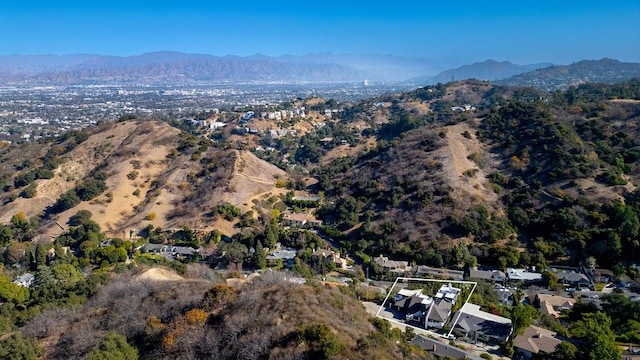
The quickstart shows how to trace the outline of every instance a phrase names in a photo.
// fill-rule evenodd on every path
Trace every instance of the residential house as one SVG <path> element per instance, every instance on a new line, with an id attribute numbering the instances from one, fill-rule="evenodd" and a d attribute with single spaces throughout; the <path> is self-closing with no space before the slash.
<path id="1" fill-rule="evenodd" d="M 442 329 L 449 318 L 453 306 L 457 300 L 461 289 L 453 287 L 450 283 L 441 287 L 434 297 L 423 294 L 421 289 L 415 290 L 401 289 L 394 298 L 393 307 L 405 313 L 405 319 L 408 321 L 415 321 L 423 323 L 425 328 L 435 328 Z"/>
<path id="2" fill-rule="evenodd" d="M 393 274 L 402 275 L 406 272 L 410 270 L 410 267 L 407 261 L 399 261 L 391 260 L 387 257 L 380 255 L 378 257 L 374 258 L 374 262 L 382 268 L 386 272 L 392 272 Z"/>
<path id="3" fill-rule="evenodd" d="M 272 266 L 277 264 L 281 261 L 286 268 L 293 266 L 295 257 L 296 257 L 297 253 L 294 249 L 284 249 L 282 250 L 276 250 L 269 253 L 266 257 L 267 264 Z"/>
<path id="4" fill-rule="evenodd" d="M 13 282 L 13 283 L 23 287 L 28 288 L 32 285 L 35 279 L 34 275 L 29 273 L 25 273 L 17 277 Z"/>
<path id="5" fill-rule="evenodd" d="M 461 289 L 453 287 L 451 284 L 445 284 L 440 288 L 434 297 L 433 306 L 427 314 L 427 327 L 442 329 L 450 317 L 453 306 L 456 302 L 461 291 Z"/>
<path id="6" fill-rule="evenodd" d="M 283 220 L 285 225 L 293 227 L 306 228 L 316 228 L 322 226 L 322 221 L 317 219 L 312 215 L 304 213 L 288 213 L 283 216 Z"/>
<path id="7" fill-rule="evenodd" d="M 497 282 L 502 282 L 507 278 L 504 272 L 495 269 L 487 270 L 478 269 L 477 267 L 472 267 L 474 268 L 469 268 L 468 273 L 468 277 L 474 279 L 480 279 L 488 281 Z"/>
<path id="8" fill-rule="evenodd" d="M 312 254 L 312 260 L 315 262 L 319 262 L 321 261 L 334 263 L 338 268 L 342 269 L 346 269 L 348 264 L 346 259 L 341 258 L 339 253 L 326 249 L 316 249 Z"/>
<path id="9" fill-rule="evenodd" d="M 482 311 L 478 305 L 467 303 L 454 315 L 454 325 L 452 330 L 456 335 L 466 337 L 470 339 L 483 341 L 493 343 L 503 343 L 507 341 L 512 332 L 512 323 L 510 319 Z"/>
<path id="10" fill-rule="evenodd" d="M 501 303 L 508 306 L 512 306 L 513 304 L 514 299 L 513 294 L 514 294 L 516 290 L 513 290 L 516 288 L 509 288 L 504 286 L 500 284 L 495 284 L 493 288 L 493 289 L 496 293 L 498 296 L 500 303 Z"/>
<path id="11" fill-rule="evenodd" d="M 214 121 L 209 123 L 209 129 L 212 130 L 216 130 L 226 126 L 226 123 Z"/>
<path id="12" fill-rule="evenodd" d="M 193 257 L 197 253 L 201 250 L 190 247 L 156 244 L 148 243 L 143 245 L 141 249 L 144 252 L 149 252 L 159 254 L 166 257 L 177 259 L 189 259 Z"/>
<path id="13" fill-rule="evenodd" d="M 539 305 L 540 309 L 543 314 L 548 314 L 558 318 L 561 312 L 570 310 L 576 302 L 576 299 L 568 297 L 561 296 L 549 294 L 536 294 L 536 301 Z"/>
<path id="14" fill-rule="evenodd" d="M 241 121 L 247 121 L 254 117 L 255 115 L 256 114 L 252 111 L 247 111 L 242 117 Z"/>
<path id="15" fill-rule="evenodd" d="M 621 287 L 626 288 L 631 288 L 635 289 L 640 288 L 640 281 L 633 279 L 627 275 L 621 275 L 618 279 L 618 283 Z"/>
<path id="16" fill-rule="evenodd" d="M 405 289 L 401 289 L 394 298 L 394 302 L 392 306 L 405 314 L 405 320 L 410 321 L 422 321 L 422 319 L 425 315 L 428 308 L 429 309 L 433 303 L 433 298 L 427 295 L 423 294 L 421 289 L 413 290 Z"/>
<path id="17" fill-rule="evenodd" d="M 516 336 L 513 342 L 513 345 L 516 355 L 520 354 L 526 360 L 532 359 L 536 354 L 538 358 L 544 354 L 549 354 L 554 352 L 556 347 L 563 341 L 558 339 L 555 332 L 531 325 L 525 329 L 524 333 Z"/>
<path id="18" fill-rule="evenodd" d="M 562 270 L 564 271 L 555 272 L 558 278 L 558 282 L 563 284 L 563 285 L 572 287 L 577 289 L 590 288 L 591 286 L 591 282 L 587 276 L 581 273 L 573 271 L 568 271 Z"/>
<path id="19" fill-rule="evenodd" d="M 420 335 L 417 335 L 412 339 L 411 344 L 417 346 L 430 353 L 438 359 L 463 359 L 480 360 L 483 359 L 468 352 L 457 347 L 448 345 L 434 339 Z"/>
<path id="20" fill-rule="evenodd" d="M 593 269 L 589 271 L 594 283 L 603 283 L 605 284 L 615 282 L 616 278 L 615 274 L 610 270 L 604 269 Z"/>
<path id="21" fill-rule="evenodd" d="M 536 282 L 542 280 L 542 274 L 535 272 L 531 272 L 525 269 L 507 268 L 507 276 L 509 281 L 524 282 Z"/>

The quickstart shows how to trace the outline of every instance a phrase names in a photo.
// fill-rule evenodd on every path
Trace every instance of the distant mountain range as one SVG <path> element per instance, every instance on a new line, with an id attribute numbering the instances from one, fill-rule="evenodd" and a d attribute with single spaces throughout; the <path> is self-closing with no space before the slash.
<path id="1" fill-rule="evenodd" d="M 634 78 L 640 78 L 640 63 L 627 63 L 612 59 L 604 58 L 599 60 L 586 60 L 568 65 L 553 66 L 535 70 L 530 72 L 519 74 L 505 79 L 494 81 L 498 84 L 507 85 L 529 86 L 549 91 L 568 88 L 570 86 L 576 86 L 587 82 L 608 83 L 615 83 L 625 81 Z"/>
<path id="2" fill-rule="evenodd" d="M 157 52 L 125 57 L 80 54 L 57 56 L 48 55 L 38 56 L 0 56 L 0 81 L 13 82 L 68 84 L 109 83 L 122 83 L 133 82 L 169 84 L 173 83 L 210 82 L 259 82 L 296 81 L 322 82 L 361 81 L 367 78 L 368 73 L 345 66 L 333 63 L 289 63 L 266 58 L 228 56 L 222 57 L 197 54 L 186 54 L 174 52 Z"/>
<path id="3" fill-rule="evenodd" d="M 420 86 L 473 78 L 494 81 L 500 84 L 532 86 L 546 90 L 560 88 L 589 81 L 604 82 L 624 81 L 640 75 L 640 64 L 624 63 L 614 60 L 583 61 L 565 66 L 552 66 L 548 63 L 519 65 L 504 61 L 488 60 L 443 71 L 435 76 L 428 75 L 447 68 L 447 64 L 457 63 L 461 60 L 435 60 L 400 57 L 388 55 L 320 53 L 297 56 L 288 55 L 272 57 L 259 54 L 245 57 L 233 56 L 218 56 L 162 51 L 127 57 L 89 54 L 63 55 L 24 55 L 0 56 L 0 82 L 23 84 L 54 84 L 59 85 L 82 84 L 136 83 L 155 84 L 184 84 L 202 82 L 312 82 L 358 82 L 366 79 L 374 81 L 403 81 Z"/>
<path id="4" fill-rule="evenodd" d="M 546 63 L 523 65 L 518 65 L 507 61 L 499 62 L 491 59 L 483 62 L 479 62 L 444 71 L 433 77 L 421 77 L 413 80 L 417 83 L 428 85 L 440 83 L 446 83 L 457 80 L 462 80 L 474 78 L 481 80 L 493 80 L 506 78 L 511 76 L 528 72 L 541 68 L 547 67 L 553 65 L 550 63 Z"/>
<path id="5" fill-rule="evenodd" d="M 460 63 L 460 60 L 448 59 L 439 61 L 417 58 L 398 57 L 389 55 L 320 53 L 298 56 L 286 55 L 274 57 L 258 54 L 246 57 L 232 56 L 221 57 L 201 54 L 188 54 L 176 52 L 162 51 L 127 57 L 87 54 L 65 55 L 24 55 L 0 56 L 0 80 L 15 82 L 25 81 L 43 83 L 51 82 L 77 83 L 135 81 L 143 82 L 236 81 L 305 81 L 314 82 L 359 81 L 366 79 L 377 81 L 399 81 L 414 77 L 435 73 L 449 67 L 451 63 Z"/>

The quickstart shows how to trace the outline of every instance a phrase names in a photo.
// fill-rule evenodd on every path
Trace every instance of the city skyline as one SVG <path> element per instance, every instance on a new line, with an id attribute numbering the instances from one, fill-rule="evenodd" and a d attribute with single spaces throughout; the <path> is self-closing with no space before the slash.
<path id="1" fill-rule="evenodd" d="M 429 3 L 410 1 L 390 6 L 361 1 L 342 2 L 328 1 L 312 5 L 284 0 L 275 4 L 253 1 L 218 2 L 194 1 L 188 3 L 173 1 L 44 1 L 0 2 L 0 32 L 5 35 L 0 55 L 30 54 L 68 54 L 89 53 L 126 56 L 165 50 L 221 56 L 230 55 L 247 56 L 260 53 L 271 56 L 298 55 L 313 53 L 366 53 L 430 59 L 449 59 L 458 64 L 493 59 L 521 64 L 543 62 L 566 64 L 584 59 L 614 58 L 623 61 L 640 62 L 640 4 L 636 1 L 618 1 L 605 3 L 598 1 L 477 2 L 465 1 Z"/>

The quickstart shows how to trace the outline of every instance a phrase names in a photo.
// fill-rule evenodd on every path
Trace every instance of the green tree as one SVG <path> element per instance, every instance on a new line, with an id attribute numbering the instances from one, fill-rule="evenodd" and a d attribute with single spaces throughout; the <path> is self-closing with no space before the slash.
<path id="1" fill-rule="evenodd" d="M 555 347 L 555 351 L 552 353 L 547 355 L 547 360 L 572 360 L 576 359 L 577 350 L 576 346 L 568 342 L 564 341 Z"/>
<path id="2" fill-rule="evenodd" d="M 248 252 L 247 247 L 241 243 L 236 241 L 229 243 L 225 243 L 220 245 L 220 249 L 224 252 L 224 256 L 229 262 L 234 264 L 238 267 L 243 262 Z"/>
<path id="3" fill-rule="evenodd" d="M 532 323 L 532 318 L 537 318 L 537 314 L 536 309 L 529 305 L 517 304 L 512 308 L 511 315 L 511 319 L 513 323 L 515 335 L 520 334 Z"/>
<path id="4" fill-rule="evenodd" d="M 29 298 L 29 291 L 28 289 L 13 283 L 5 276 L 0 276 L 0 302 L 11 302 L 18 305 L 23 305 Z"/>
<path id="5" fill-rule="evenodd" d="M 260 240 L 258 240 L 256 246 L 254 256 L 254 260 L 256 268 L 265 269 L 267 265 L 266 257 L 266 253 Z"/>
<path id="6" fill-rule="evenodd" d="M 577 322 L 572 326 L 571 331 L 572 335 L 576 337 L 584 340 L 584 345 L 583 349 L 584 359 L 595 360 L 618 360 L 622 357 L 620 351 L 615 342 L 615 335 L 611 327 L 611 320 L 604 312 L 598 312 L 594 313 L 587 313 L 583 314 L 582 319 Z"/>
<path id="7" fill-rule="evenodd" d="M 8 226 L 0 224 L 0 246 L 4 246 L 8 244 L 12 239 L 13 241 L 13 233 L 10 226 Z"/>
<path id="8" fill-rule="evenodd" d="M 128 343 L 126 337 L 120 334 L 113 332 L 109 332 L 104 339 L 97 350 L 92 351 L 87 358 L 89 360 L 137 360 L 139 357 L 138 350 L 133 346 Z"/>
<path id="9" fill-rule="evenodd" d="M 53 213 L 60 213 L 66 210 L 74 207 L 81 202 L 81 200 L 73 189 L 62 194 L 51 208 L 49 211 Z"/>
<path id="10" fill-rule="evenodd" d="M 34 360 L 39 359 L 42 354 L 42 350 L 37 341 L 32 339 L 24 339 L 20 333 L 14 333 L 5 340 L 0 343 L 0 359 L 13 360 Z"/>
<path id="11" fill-rule="evenodd" d="M 305 343 L 310 349 L 310 358 L 319 359 L 330 359 L 339 354 L 345 346 L 339 342 L 336 336 L 332 333 L 330 328 L 327 324 L 321 323 L 313 323 L 311 324 L 304 325 L 297 329 L 298 341 Z"/>
<path id="12" fill-rule="evenodd" d="M 86 224 L 91 220 L 92 214 L 90 211 L 86 210 L 80 210 L 74 215 L 69 218 L 68 224 L 72 226 L 82 226 Z"/>
<path id="13" fill-rule="evenodd" d="M 277 223 L 271 222 L 270 222 L 265 226 L 264 235 L 267 246 L 271 249 L 272 249 L 274 248 L 276 243 L 278 242 L 280 234 L 279 229 L 277 225 Z"/>
<path id="14" fill-rule="evenodd" d="M 41 243 L 39 243 L 36 247 L 35 251 L 34 260 L 34 269 L 36 269 L 40 266 L 46 266 L 47 264 L 47 249 L 45 245 Z"/>
<path id="15" fill-rule="evenodd" d="M 36 196 L 37 194 L 37 185 L 36 183 L 32 183 L 26 187 L 21 191 L 20 196 L 24 198 L 32 198 Z"/>
<path id="16" fill-rule="evenodd" d="M 82 279 L 82 276 L 78 270 L 73 265 L 64 263 L 62 264 L 58 264 L 52 267 L 51 269 L 53 273 L 58 284 L 66 288 L 69 288 L 73 286 Z"/>

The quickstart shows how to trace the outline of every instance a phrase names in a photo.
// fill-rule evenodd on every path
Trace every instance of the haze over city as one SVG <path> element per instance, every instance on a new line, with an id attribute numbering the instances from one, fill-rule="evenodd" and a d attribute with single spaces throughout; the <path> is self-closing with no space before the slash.
<path id="1" fill-rule="evenodd" d="M 520 64 L 542 62 L 565 64 L 585 59 L 614 58 L 623 61 L 640 62 L 640 3 L 636 1 L 567 1 L 483 2 L 473 1 L 378 3 L 363 1 L 338 2 L 333 0 L 310 4 L 306 2 L 222 1 L 45 1 L 26 0 L 0 3 L 0 33 L 4 34 L 0 55 L 27 54 L 62 54 L 91 53 L 126 56 L 162 50 L 209 54 L 246 56 L 258 53 L 273 56 L 329 52 L 383 54 L 444 60 L 455 66 L 488 59 L 505 60 Z"/>

